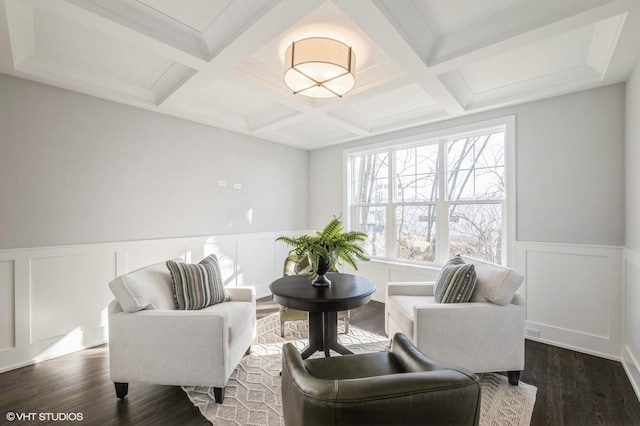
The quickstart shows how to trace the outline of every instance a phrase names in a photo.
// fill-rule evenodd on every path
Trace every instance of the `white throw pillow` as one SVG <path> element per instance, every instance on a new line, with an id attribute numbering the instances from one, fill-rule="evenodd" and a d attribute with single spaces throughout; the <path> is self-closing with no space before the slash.
<path id="1" fill-rule="evenodd" d="M 176 310 L 176 306 L 173 296 L 172 282 L 170 273 L 166 266 L 165 262 L 160 262 L 131 272 L 121 276 L 109 283 L 110 288 L 123 310 L 130 313 L 145 309 L 172 310 Z"/>
<path id="2" fill-rule="evenodd" d="M 476 285 L 470 299 L 471 302 L 490 302 L 500 305 L 506 305 L 511 302 L 517 290 L 524 280 L 524 276 L 513 269 L 472 258 L 463 256 L 464 262 L 475 265 L 476 279 Z"/>

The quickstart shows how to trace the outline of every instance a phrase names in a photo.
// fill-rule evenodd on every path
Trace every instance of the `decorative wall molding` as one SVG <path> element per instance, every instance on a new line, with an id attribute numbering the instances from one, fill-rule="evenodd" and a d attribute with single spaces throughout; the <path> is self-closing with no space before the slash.
<path id="1" fill-rule="evenodd" d="M 196 262 L 212 252 L 219 257 L 226 286 L 254 285 L 258 298 L 270 296 L 269 283 L 282 275 L 282 266 L 290 248 L 274 240 L 281 235 L 299 235 L 309 230 L 211 236 L 0 250 L 0 372 L 107 342 L 107 305 L 113 299 L 107 283 L 117 276 L 147 265 L 173 258 Z M 640 303 L 640 254 L 619 247 L 520 242 L 516 242 L 516 269 L 525 274 L 525 285 L 520 290 L 527 298 L 527 328 L 540 336 L 528 335 L 529 339 L 607 358 L 622 361 L 637 392 L 640 382 L 640 336 L 640 312 L 635 307 Z M 372 280 L 378 288 L 372 299 L 384 303 L 384 287 L 388 281 L 427 281 L 436 279 L 438 268 L 388 262 L 373 261 L 360 263 L 357 273 Z"/>
<path id="2" fill-rule="evenodd" d="M 0 260 L 0 354 L 4 351 L 14 349 L 16 344 L 15 327 L 15 272 L 14 260 Z"/>
<path id="3" fill-rule="evenodd" d="M 637 306 L 640 306 L 640 253 L 625 248 L 623 252 L 623 265 L 622 269 L 623 277 L 623 290 L 622 298 L 624 302 L 622 305 L 623 317 L 622 329 L 623 331 L 622 364 L 629 378 L 637 397 L 640 399 L 640 310 Z"/>
<path id="4" fill-rule="evenodd" d="M 621 313 L 622 299 L 622 247 L 530 242 L 518 241 L 516 245 L 516 262 L 514 267 L 525 275 L 524 287 L 520 291 L 526 296 L 526 332 L 529 339 L 614 360 L 621 360 L 622 330 L 622 317 Z"/>
<path id="5" fill-rule="evenodd" d="M 276 237 L 283 235 L 298 235 L 304 231 L 274 232 L 181 238 L 0 250 L 0 373 L 36 362 L 105 343 L 108 339 L 107 306 L 113 298 L 107 284 L 119 275 L 155 263 L 177 258 L 195 262 L 212 253 L 216 253 L 220 259 L 226 286 L 255 285 L 258 298 L 270 295 L 268 285 L 282 274 L 282 268 L 289 249 L 284 244 L 275 242 Z"/>

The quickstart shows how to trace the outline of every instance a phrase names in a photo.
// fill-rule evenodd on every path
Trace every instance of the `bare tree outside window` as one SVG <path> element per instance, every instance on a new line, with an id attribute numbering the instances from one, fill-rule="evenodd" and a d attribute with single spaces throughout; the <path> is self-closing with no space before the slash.
<path id="1" fill-rule="evenodd" d="M 396 195 L 396 258 L 404 260 L 434 262 L 436 255 L 436 202 L 438 198 L 438 177 L 439 149 L 437 144 L 409 148 L 395 151 L 395 179 L 398 191 Z"/>
<path id="2" fill-rule="evenodd" d="M 437 262 L 436 256 L 438 244 L 447 244 L 450 256 L 460 253 L 501 264 L 502 249 L 503 209 L 505 193 L 504 131 L 484 133 L 457 139 L 436 141 L 410 147 L 392 148 L 384 152 L 360 154 L 352 157 L 352 189 L 350 202 L 354 228 L 368 233 L 367 250 L 374 257 L 422 262 Z M 448 232 L 437 240 L 438 221 L 444 221 Z"/>
<path id="3" fill-rule="evenodd" d="M 353 229 L 366 232 L 369 236 L 363 245 L 368 254 L 373 257 L 386 257 L 386 214 L 384 204 L 377 206 L 377 204 L 386 203 L 388 199 L 389 171 L 388 160 L 388 153 L 369 154 L 357 157 L 354 162 L 354 179 L 353 198 L 356 206 L 353 212 Z"/>
<path id="4" fill-rule="evenodd" d="M 501 263 L 502 240 L 502 206 L 498 204 L 463 204 L 450 207 L 449 238 L 449 253 L 451 257 L 461 254 L 499 264 Z"/>
<path id="5" fill-rule="evenodd" d="M 451 256 L 459 253 L 486 260 L 496 264 L 501 264 L 502 242 L 502 205 L 505 195 L 504 172 L 504 133 L 486 134 L 453 141 L 447 144 L 448 194 L 447 200 L 451 203 L 449 209 L 449 252 Z"/>

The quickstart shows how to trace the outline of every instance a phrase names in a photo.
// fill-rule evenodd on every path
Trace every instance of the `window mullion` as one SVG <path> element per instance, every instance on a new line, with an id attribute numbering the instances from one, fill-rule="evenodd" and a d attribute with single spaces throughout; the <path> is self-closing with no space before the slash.
<path id="1" fill-rule="evenodd" d="M 447 159 L 446 141 L 439 141 L 438 176 L 439 187 L 438 194 L 438 198 L 436 204 L 436 263 L 443 264 L 449 257 L 449 226 L 448 219 L 449 213 L 447 191 L 447 175 L 446 171 Z"/>
<path id="2" fill-rule="evenodd" d="M 386 255 L 388 259 L 396 259 L 397 249 L 397 230 L 396 225 L 397 221 L 395 204 L 396 200 L 396 194 L 394 190 L 396 184 L 395 179 L 396 168 L 395 163 L 395 150 L 390 148 L 388 155 L 389 162 L 388 191 L 388 202 L 386 210 L 386 228 L 389 232 L 386 232 L 386 248 L 387 246 Z"/>

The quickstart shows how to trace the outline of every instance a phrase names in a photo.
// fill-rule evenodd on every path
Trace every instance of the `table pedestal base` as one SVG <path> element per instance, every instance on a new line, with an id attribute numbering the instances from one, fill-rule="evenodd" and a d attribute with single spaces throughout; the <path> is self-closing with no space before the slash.
<path id="1" fill-rule="evenodd" d="M 324 351 L 326 357 L 330 357 L 330 350 L 333 350 L 343 355 L 348 354 L 352 354 L 352 352 L 338 342 L 337 337 L 337 312 L 309 312 L 309 343 L 301 353 L 302 358 L 306 359 L 317 351 Z"/>

